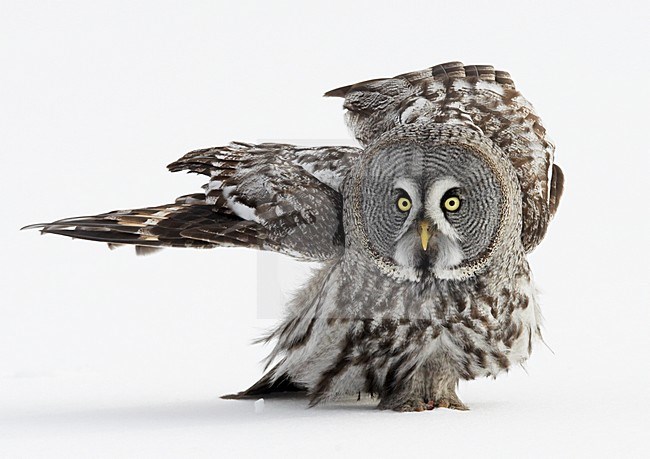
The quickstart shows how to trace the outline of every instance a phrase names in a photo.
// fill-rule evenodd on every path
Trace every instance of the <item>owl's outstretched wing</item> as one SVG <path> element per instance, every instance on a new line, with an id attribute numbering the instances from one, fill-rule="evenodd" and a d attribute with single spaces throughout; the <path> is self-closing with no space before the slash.
<path id="1" fill-rule="evenodd" d="M 167 167 L 172 171 L 187 171 L 209 176 L 210 180 L 204 187 L 205 192 L 181 197 L 173 204 L 146 208 L 111 212 L 93 216 L 64 219 L 47 224 L 32 225 L 27 228 L 39 228 L 42 232 L 106 242 L 112 245 L 131 244 L 142 250 L 161 247 L 188 247 L 209 248 L 221 246 L 247 247 L 280 252 L 304 260 L 322 260 L 334 257 L 343 252 L 342 203 L 339 187 L 352 163 L 356 161 L 362 150 L 352 147 L 325 147 L 305 148 L 283 144 L 260 144 L 232 143 L 228 146 L 192 151 Z"/>
<path id="2" fill-rule="evenodd" d="M 462 124 L 482 132 L 504 151 L 514 166 L 519 178 L 523 201 L 523 217 L 522 242 L 526 251 L 532 251 L 543 238 L 561 197 L 564 180 L 561 169 L 554 163 L 554 145 L 546 135 L 546 131 L 530 103 L 517 91 L 509 74 L 487 65 L 464 65 L 459 62 L 450 62 L 419 71 L 399 75 L 395 77 L 367 81 L 329 91 L 324 95 L 343 97 L 347 123 L 362 146 L 370 144 L 381 135 L 398 125 L 412 123 L 423 118 L 437 123 Z"/>

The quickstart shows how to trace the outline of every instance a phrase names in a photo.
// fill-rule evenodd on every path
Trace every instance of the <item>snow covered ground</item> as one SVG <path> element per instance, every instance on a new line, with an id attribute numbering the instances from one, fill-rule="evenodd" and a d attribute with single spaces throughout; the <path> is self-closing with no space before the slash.
<path id="1" fill-rule="evenodd" d="M 648 62 L 644 49 L 648 8 L 642 1 L 608 6 L 592 2 L 510 2 L 462 7 L 455 2 L 412 4 L 322 5 L 195 2 L 65 2 L 4 2 L 0 23 L 1 224 L 0 295 L 0 457 L 393 457 L 410 455 L 504 457 L 648 457 L 650 421 L 648 250 L 647 184 Z M 305 267 L 242 250 L 200 251 L 170 250 L 140 258 L 127 249 L 110 252 L 102 245 L 17 231 L 24 224 L 115 209 L 162 203 L 200 189 L 202 178 L 166 173 L 164 166 L 191 149 L 240 141 L 301 139 L 310 144 L 348 138 L 338 101 L 318 97 L 332 87 L 460 59 L 468 63 L 491 63 L 510 71 L 519 89 L 534 103 L 558 147 L 557 158 L 567 177 L 566 194 L 546 239 L 531 258 L 546 321 L 545 338 L 551 350 L 539 345 L 528 365 L 498 379 L 461 383 L 460 397 L 472 410 L 398 414 L 374 410 L 370 399 L 308 409 L 301 399 L 253 401 L 223 401 L 218 396 L 245 388 L 261 375 L 260 361 L 270 349 L 250 342 L 275 323 L 278 298 L 262 299 L 269 286 L 266 267 L 275 262 L 292 280 Z"/>
<path id="2" fill-rule="evenodd" d="M 349 457 L 360 454 L 364 457 L 399 457 L 407 454 L 497 457 L 647 457 L 648 400 L 623 400 L 616 389 L 595 393 L 578 385 L 553 384 L 552 378 L 512 376 L 494 383 L 483 381 L 462 386 L 461 391 L 464 400 L 471 405 L 471 412 L 440 411 L 403 414 L 373 410 L 371 403 L 350 402 L 345 404 L 307 409 L 301 400 L 265 400 L 263 412 L 257 414 L 253 401 L 229 402 L 217 399 L 214 392 L 232 390 L 219 384 L 197 383 L 194 375 L 177 378 L 161 375 L 165 382 L 136 374 L 137 382 L 94 373 L 72 372 L 68 374 L 15 379 L 3 382 L 3 398 L 11 396 L 14 401 L 2 410 L 2 457 L 283 457 Z"/>

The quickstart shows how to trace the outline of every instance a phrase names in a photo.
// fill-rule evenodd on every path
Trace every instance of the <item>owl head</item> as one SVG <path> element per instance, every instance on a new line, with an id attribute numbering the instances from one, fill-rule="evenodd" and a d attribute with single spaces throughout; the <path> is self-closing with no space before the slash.
<path id="1" fill-rule="evenodd" d="M 460 126 L 418 124 L 398 127 L 369 147 L 366 156 L 353 175 L 345 197 L 353 229 L 363 248 L 382 270 L 396 277 L 416 280 L 431 276 L 442 279 L 466 278 L 486 267 L 499 250 L 516 249 L 521 229 L 521 203 L 517 179 L 511 164 L 497 147 L 479 132 Z"/>

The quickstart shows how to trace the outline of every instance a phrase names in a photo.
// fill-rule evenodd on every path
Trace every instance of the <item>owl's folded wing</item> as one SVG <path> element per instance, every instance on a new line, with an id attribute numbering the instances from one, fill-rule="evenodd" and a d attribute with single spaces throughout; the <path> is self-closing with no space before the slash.
<path id="1" fill-rule="evenodd" d="M 210 180 L 204 187 L 205 192 L 181 197 L 173 204 L 131 210 L 115 211 L 94 216 L 64 219 L 47 224 L 32 225 L 27 228 L 39 228 L 43 232 L 106 242 L 110 245 L 132 244 L 141 252 L 160 247 L 188 247 L 209 248 L 221 246 L 247 247 L 280 252 L 304 260 L 326 260 L 343 252 L 342 203 L 339 187 L 350 166 L 360 154 L 361 149 L 350 147 L 325 147 L 305 148 L 282 144 L 258 144 L 233 143 L 228 146 L 192 151 L 167 167 L 172 171 L 184 170 L 209 176 Z"/>
<path id="2" fill-rule="evenodd" d="M 522 193 L 523 209 L 522 243 L 527 251 L 532 251 L 544 237 L 549 222 L 559 202 L 563 180 L 559 168 L 554 165 L 554 146 L 533 107 L 516 89 L 509 74 L 487 65 L 465 65 L 460 62 L 450 62 L 419 71 L 407 73 L 390 78 L 370 80 L 328 91 L 325 96 L 343 97 L 347 123 L 361 145 L 368 145 L 395 126 L 421 121 L 448 124 L 460 124 L 476 130 L 490 138 L 510 159 L 518 176 Z"/>

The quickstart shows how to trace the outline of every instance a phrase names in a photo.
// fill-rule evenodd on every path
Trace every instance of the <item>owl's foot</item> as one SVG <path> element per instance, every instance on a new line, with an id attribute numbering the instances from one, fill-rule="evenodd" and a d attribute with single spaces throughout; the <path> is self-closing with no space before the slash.
<path id="1" fill-rule="evenodd" d="M 420 412 L 433 409 L 433 406 L 428 406 L 430 405 L 421 399 L 419 400 L 409 400 L 405 402 L 396 405 L 390 406 L 380 403 L 379 408 L 382 409 L 391 409 L 395 411 L 402 412 Z"/>
<path id="2" fill-rule="evenodd" d="M 469 409 L 465 404 L 461 402 L 457 395 L 453 394 L 451 396 L 439 397 L 433 400 L 430 400 L 426 405 L 432 407 L 427 409 L 439 408 L 445 408 L 457 410 L 462 411 L 468 411 Z"/>
<path id="3" fill-rule="evenodd" d="M 410 380 L 402 381 L 396 384 L 392 383 L 389 387 L 393 390 L 387 390 L 382 396 L 378 409 L 388 409 L 403 412 L 418 412 L 432 410 L 436 408 L 445 408 L 463 411 L 470 410 L 467 406 L 463 404 L 456 393 L 459 379 L 456 372 L 446 356 L 441 354 L 434 357 L 428 361 L 417 371 L 412 375 Z"/>
<path id="4" fill-rule="evenodd" d="M 454 393 L 441 396 L 437 396 L 431 399 L 415 398 L 410 398 L 405 401 L 401 401 L 397 402 L 389 400 L 382 400 L 378 406 L 379 409 L 391 409 L 400 412 L 416 412 L 429 411 L 438 408 L 445 408 L 462 411 L 467 411 L 470 409 L 463 403 L 462 403 L 456 394 Z"/>

